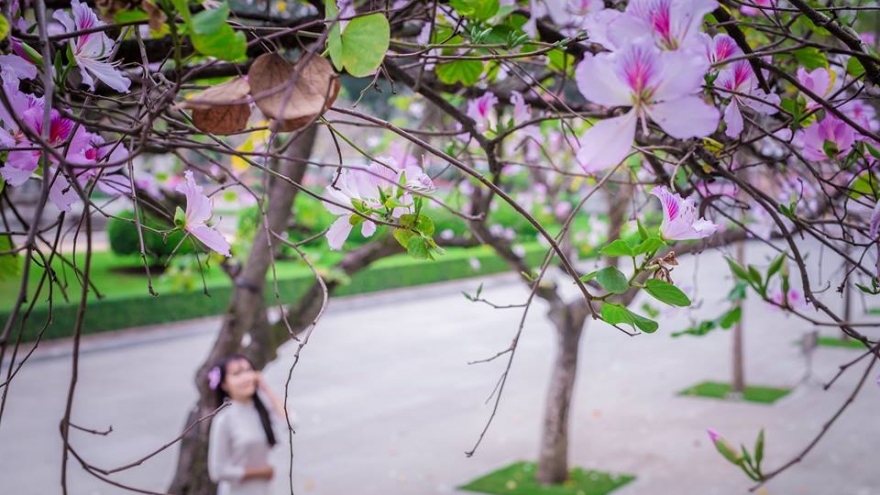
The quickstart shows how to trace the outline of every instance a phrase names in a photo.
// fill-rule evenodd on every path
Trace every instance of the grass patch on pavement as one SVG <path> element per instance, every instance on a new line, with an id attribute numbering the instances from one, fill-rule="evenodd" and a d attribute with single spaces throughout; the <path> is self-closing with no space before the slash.
<path id="1" fill-rule="evenodd" d="M 537 468 L 536 463 L 520 461 L 479 478 L 459 487 L 459 489 L 468 491 L 501 495 L 605 495 L 634 480 L 636 476 L 628 474 L 614 474 L 577 468 L 572 469 L 568 480 L 560 484 L 552 485 L 545 485 L 538 483 L 535 479 Z"/>
<path id="2" fill-rule="evenodd" d="M 844 348 L 867 350 L 865 346 L 859 341 L 852 339 L 848 339 L 844 340 L 840 338 L 836 337 L 820 336 L 817 341 L 817 345 L 820 346 Z"/>
<path id="3" fill-rule="evenodd" d="M 679 392 L 679 395 L 701 397 L 719 399 L 729 399 L 734 398 L 732 391 L 732 385 L 727 383 L 706 381 L 698 384 Z M 792 389 L 760 386 L 747 386 L 741 398 L 746 401 L 767 404 L 772 404 L 790 393 Z"/>

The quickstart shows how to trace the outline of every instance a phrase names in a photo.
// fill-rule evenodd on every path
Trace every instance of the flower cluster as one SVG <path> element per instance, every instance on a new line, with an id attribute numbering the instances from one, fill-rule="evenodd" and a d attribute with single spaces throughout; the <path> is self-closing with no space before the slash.
<path id="1" fill-rule="evenodd" d="M 83 189 L 91 182 L 104 192 L 111 194 L 130 191 L 130 181 L 119 172 L 128 155 L 127 149 L 120 143 L 107 143 L 100 135 L 90 132 L 71 117 L 72 112 L 65 107 L 47 108 L 44 98 L 20 91 L 20 81 L 34 79 L 38 74 L 35 60 L 19 40 L 10 38 L 14 54 L 0 55 L 0 88 L 11 108 L 0 105 L 0 151 L 8 151 L 0 172 L 0 176 L 12 187 L 20 186 L 35 175 L 41 175 L 43 179 L 50 182 L 49 199 L 60 210 L 69 211 L 78 198 L 74 181 Z M 79 67 L 83 82 L 94 90 L 96 77 L 115 90 L 127 92 L 130 82 L 108 59 L 115 44 L 99 30 L 71 37 L 67 41 L 73 58 L 72 63 Z M 72 17 L 67 11 L 59 10 L 54 13 L 55 19 L 60 22 L 66 33 L 92 30 L 103 25 L 92 10 L 84 4 L 74 0 L 72 4 Z"/>
<path id="2" fill-rule="evenodd" d="M 585 25 L 594 42 L 602 44 L 609 52 L 586 56 L 575 73 L 578 89 L 589 101 L 607 107 L 629 107 L 623 115 L 598 121 L 583 136 L 577 160 L 587 173 L 594 173 L 618 165 L 630 152 L 640 120 L 644 134 L 648 133 L 647 121 L 651 120 L 670 136 L 681 139 L 707 136 L 717 129 L 720 114 L 715 107 L 705 102 L 700 95 L 704 78 L 710 66 L 704 55 L 705 47 L 699 28 L 704 15 L 718 6 L 714 0 L 632 0 L 624 10 L 604 9 L 587 15 Z"/>
<path id="3" fill-rule="evenodd" d="M 375 233 L 377 226 L 371 219 L 392 221 L 413 210 L 414 204 L 412 193 L 431 193 L 435 188 L 432 179 L 418 166 L 407 164 L 411 160 L 404 159 L 402 164 L 392 157 L 380 157 L 366 167 L 352 167 L 341 170 L 327 188 L 325 206 L 330 213 L 339 216 L 326 233 L 329 247 L 334 250 L 340 250 L 354 226 L 361 225 L 361 232 L 364 237 L 370 237 Z"/>

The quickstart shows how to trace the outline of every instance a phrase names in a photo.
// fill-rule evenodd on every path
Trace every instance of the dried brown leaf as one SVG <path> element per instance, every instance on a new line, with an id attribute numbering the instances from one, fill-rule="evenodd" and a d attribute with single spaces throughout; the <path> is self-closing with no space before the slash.
<path id="1" fill-rule="evenodd" d="M 192 121 L 196 127 L 204 132 L 221 135 L 231 134 L 245 129 L 251 112 L 248 101 L 250 90 L 250 86 L 244 77 L 237 77 L 231 80 L 208 89 L 185 101 L 177 106 L 181 109 L 192 109 Z"/>
<path id="2" fill-rule="evenodd" d="M 339 82 L 331 65 L 326 59 L 318 56 L 310 56 L 307 61 L 299 60 L 295 66 L 276 53 L 259 56 L 250 68 L 248 76 L 252 94 L 257 105 L 266 116 L 277 121 L 278 130 L 282 132 L 290 132 L 305 126 L 330 107 L 335 100 L 339 90 Z"/>
<path id="3" fill-rule="evenodd" d="M 151 31 L 158 32 L 160 31 L 167 20 L 166 14 L 159 8 L 155 4 L 153 0 L 144 0 L 141 6 L 144 11 L 149 15 L 149 26 Z"/>

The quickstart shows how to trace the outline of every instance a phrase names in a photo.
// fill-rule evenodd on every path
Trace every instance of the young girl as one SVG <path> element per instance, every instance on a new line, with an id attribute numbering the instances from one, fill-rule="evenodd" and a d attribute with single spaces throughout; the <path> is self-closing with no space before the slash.
<path id="1" fill-rule="evenodd" d="M 208 467 L 210 478 L 218 484 L 218 495 L 268 495 L 274 471 L 268 460 L 270 450 L 277 442 L 272 422 L 284 417 L 284 409 L 278 397 L 269 389 L 260 373 L 255 371 L 251 362 L 244 355 L 233 355 L 226 358 L 208 372 L 209 386 L 217 392 L 220 402 L 230 397 L 232 403 L 222 410 L 212 419 L 208 452 Z M 259 390 L 271 404 L 271 413 L 257 392 Z"/>

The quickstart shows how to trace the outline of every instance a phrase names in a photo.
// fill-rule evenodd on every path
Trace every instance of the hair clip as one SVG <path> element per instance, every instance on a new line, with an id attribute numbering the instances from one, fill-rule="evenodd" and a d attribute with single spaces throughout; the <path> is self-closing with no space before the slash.
<path id="1" fill-rule="evenodd" d="M 221 371 L 219 366 L 215 366 L 207 373 L 209 388 L 212 390 L 216 390 L 220 384 L 221 376 Z"/>

